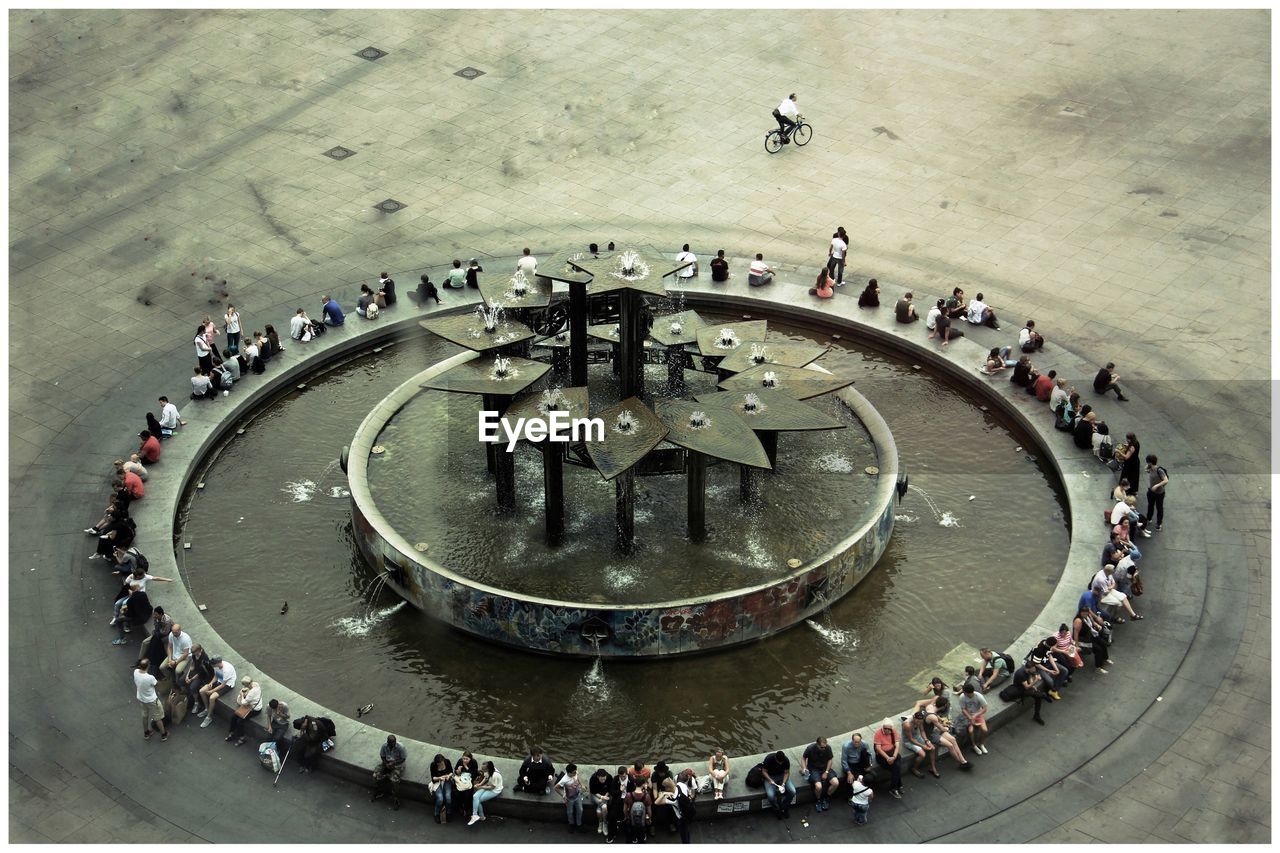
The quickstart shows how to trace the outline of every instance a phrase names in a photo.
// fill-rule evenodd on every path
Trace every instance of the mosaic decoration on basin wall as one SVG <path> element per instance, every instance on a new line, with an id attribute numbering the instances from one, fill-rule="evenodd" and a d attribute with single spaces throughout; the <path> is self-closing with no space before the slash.
<path id="1" fill-rule="evenodd" d="M 410 602 L 430 615 L 469 633 L 500 643 L 547 653 L 613 657 L 665 655 L 712 649 L 764 638 L 791 626 L 831 605 L 862 580 L 883 553 L 893 530 L 893 507 L 890 499 L 882 509 L 876 523 L 842 553 L 800 575 L 748 593 L 661 608 L 600 609 L 531 601 L 475 588 L 440 574 L 391 546 L 365 517 L 359 506 L 353 506 L 354 529 L 361 552 L 378 571 L 389 571 L 389 582 Z"/>

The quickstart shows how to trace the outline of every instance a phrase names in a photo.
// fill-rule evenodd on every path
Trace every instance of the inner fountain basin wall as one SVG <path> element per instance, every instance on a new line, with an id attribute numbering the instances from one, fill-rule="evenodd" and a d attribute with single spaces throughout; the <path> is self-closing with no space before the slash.
<path id="1" fill-rule="evenodd" d="M 834 392 L 869 432 L 880 472 L 864 520 L 824 553 L 773 581 L 698 597 L 624 605 L 565 600 L 519 594 L 466 578 L 416 548 L 381 513 L 370 491 L 368 476 L 371 450 L 390 419 L 420 393 L 423 381 L 478 356 L 461 352 L 425 370 L 404 383 L 375 407 L 361 424 L 350 444 L 348 469 L 355 539 L 367 561 L 379 572 L 388 572 L 389 583 L 400 595 L 431 616 L 474 635 L 527 650 L 553 654 L 614 658 L 649 657 L 708 651 L 762 639 L 791 627 L 839 600 L 863 580 L 882 555 L 892 533 L 894 490 L 898 469 L 897 448 L 887 424 L 864 396 L 850 388 Z M 595 643 L 586 634 L 608 633 L 607 641 Z M 596 510 L 611 513 L 611 505 Z"/>
<path id="2" fill-rule="evenodd" d="M 406 541 L 466 580 L 513 594 L 602 605 L 651 606 L 651 602 L 711 596 L 776 580 L 795 571 L 788 561 L 807 562 L 827 552 L 863 521 L 879 481 L 864 471 L 879 464 L 876 449 L 861 421 L 839 399 L 827 394 L 803 404 L 830 415 L 844 428 L 786 433 L 779 442 L 779 474 L 754 474 L 755 495 L 742 501 L 740 467 L 712 461 L 706 469 L 706 537 L 694 542 L 687 535 L 687 479 L 681 472 L 636 477 L 634 486 L 635 546 L 624 553 L 617 547 L 615 485 L 590 467 L 563 464 L 565 536 L 558 546 L 546 543 L 543 456 L 536 446 L 522 441 L 512 450 L 515 494 L 514 512 L 498 512 L 493 481 L 476 436 L 477 410 L 484 404 L 475 396 L 423 389 L 398 409 L 374 440 L 379 451 L 368 458 L 368 489 L 379 511 Z M 740 400 L 743 394 L 716 393 L 716 374 L 686 370 L 680 389 L 671 388 L 664 363 L 645 367 L 649 407 L 659 409 L 670 399 L 688 400 L 710 394 L 725 401 Z M 607 363 L 589 364 L 588 385 L 594 414 L 619 399 L 619 380 Z M 384 394 L 431 362 L 396 359 L 395 383 L 381 386 Z M 528 392 L 532 398 L 568 379 L 548 374 Z M 379 394 L 361 408 L 352 432 Z M 721 416 L 708 408 L 713 423 Z M 492 355 L 476 363 L 487 367 Z"/>

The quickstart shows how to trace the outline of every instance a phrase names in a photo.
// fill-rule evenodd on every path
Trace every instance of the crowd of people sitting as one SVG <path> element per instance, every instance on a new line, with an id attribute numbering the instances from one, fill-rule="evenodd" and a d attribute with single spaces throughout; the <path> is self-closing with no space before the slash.
<path id="1" fill-rule="evenodd" d="M 1017 359 L 1012 345 L 992 348 L 979 370 L 990 376 L 1009 370 L 1012 384 L 1048 405 L 1056 426 L 1115 470 L 1118 481 L 1101 510 L 1110 533 L 1098 565 L 1069 619 L 1027 651 L 1019 664 L 1010 654 L 987 648 L 950 686 L 935 676 L 907 714 L 883 720 L 867 744 L 858 732 L 841 745 L 838 764 L 832 746 L 821 736 L 803 750 L 795 776 L 786 752 L 776 751 L 741 775 L 721 748 L 708 755 L 704 774 L 689 768 L 674 773 L 665 762 L 583 772 L 572 762 L 559 771 L 541 749 L 530 750 L 511 787 L 515 792 L 562 798 L 570 833 L 582 831 L 584 810 L 596 810 L 596 830 L 608 844 L 620 839 L 642 844 L 664 825 L 686 844 L 699 797 L 721 800 L 737 784 L 762 791 L 779 819 L 787 819 L 799 785 L 811 787 L 817 812 L 827 811 L 832 797 L 848 795 L 855 825 L 866 824 L 877 786 L 901 800 L 903 768 L 918 778 L 942 776 L 936 761 L 945 751 L 963 773 L 973 769 L 968 755 L 986 755 L 988 694 L 997 689 L 1002 700 L 1033 703 L 1033 721 L 1044 726 L 1041 705 L 1062 700 L 1065 689 L 1091 656 L 1095 672 L 1107 675 L 1117 624 L 1144 619 L 1132 602 L 1144 593 L 1139 564 L 1144 555 L 1134 541 L 1162 530 L 1168 472 L 1151 453 L 1145 457 L 1148 480 L 1146 514 L 1137 510 L 1142 454 L 1135 432 L 1115 446 L 1108 426 L 1056 370 L 1041 373 L 1030 361 L 1045 343 L 1030 319 L 1019 332 Z M 309 716 L 293 719 L 288 705 L 276 698 L 265 702 L 260 684 L 220 656 L 211 655 L 147 595 L 148 584 L 173 582 L 148 572 L 149 562 L 133 543 L 137 532 L 129 509 L 145 496 L 145 484 L 162 458 L 161 444 L 186 425 L 174 403 L 161 395 L 158 416 L 148 411 L 137 452 L 112 464 L 109 501 L 100 519 L 84 532 L 97 538 L 92 560 L 105 560 L 122 585 L 113 595 L 114 645 L 127 645 L 126 633 L 144 634 L 133 675 L 147 740 L 158 730 L 163 742 L 191 708 L 202 729 L 211 725 L 218 699 L 230 696 L 233 712 L 225 739 L 238 747 L 247 741 L 246 724 L 267 710 L 267 740 L 258 748 L 261 762 L 278 773 L 291 757 L 303 773 L 313 770 L 320 755 L 333 747 L 336 730 L 331 719 Z M 242 338 L 240 313 L 229 304 L 221 325 L 227 341 L 219 353 L 217 325 L 207 316 L 196 329 L 192 399 L 214 399 L 285 351 L 272 325 Z M 429 791 L 437 824 L 456 816 L 472 826 L 486 820 L 485 804 L 503 794 L 507 784 L 492 762 L 479 762 L 465 750 L 454 762 L 438 753 L 430 764 Z M 995 314 L 981 293 L 966 303 L 960 287 L 929 309 L 926 327 L 945 344 L 964 334 L 950 326 L 954 318 L 1000 330 Z M 373 800 L 390 795 L 394 809 L 401 808 L 400 787 L 408 756 L 405 745 L 389 735 L 372 772 Z M 289 324 L 289 338 L 305 344 L 346 320 L 340 304 L 325 294 L 319 324 L 298 307 Z M 355 314 L 372 320 L 396 302 L 394 282 L 384 271 L 375 290 L 362 284 Z M 842 284 L 845 239 L 841 229 L 814 291 L 821 297 Z M 465 272 L 455 260 L 446 288 L 478 287 L 479 264 L 473 259 Z M 1094 377 L 1094 393 L 1123 395 L 1111 362 Z M 909 291 L 895 304 L 895 318 L 903 324 L 919 320 Z M 873 278 L 859 296 L 859 308 L 879 307 L 879 285 Z M 425 273 L 415 295 L 420 305 L 440 298 L 436 287 Z M 536 261 L 526 249 L 516 267 L 536 275 Z M 713 273 L 727 268 L 722 251 L 712 263 Z"/>

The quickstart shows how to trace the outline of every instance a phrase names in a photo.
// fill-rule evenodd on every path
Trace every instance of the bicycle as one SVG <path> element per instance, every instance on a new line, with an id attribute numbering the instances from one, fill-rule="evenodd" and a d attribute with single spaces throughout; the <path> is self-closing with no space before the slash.
<path id="1" fill-rule="evenodd" d="M 797 122 L 790 132 L 790 138 L 798 146 L 805 146 L 812 137 L 812 126 L 805 122 L 803 115 L 797 114 Z M 776 153 L 784 146 L 782 128 L 774 128 L 765 133 L 765 150 L 769 153 Z"/>

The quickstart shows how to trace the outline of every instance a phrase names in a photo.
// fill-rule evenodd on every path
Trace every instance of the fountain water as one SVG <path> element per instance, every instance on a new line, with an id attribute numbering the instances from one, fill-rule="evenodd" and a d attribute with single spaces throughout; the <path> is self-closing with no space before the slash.
<path id="1" fill-rule="evenodd" d="M 753 343 L 750 347 L 750 360 L 757 364 L 765 363 L 767 359 L 767 353 L 765 345 Z"/>
<path id="2" fill-rule="evenodd" d="M 528 293 L 529 283 L 527 278 L 522 270 L 517 270 L 515 274 L 510 281 L 510 294 L 515 298 L 522 298 Z"/>
<path id="3" fill-rule="evenodd" d="M 517 373 L 512 366 L 511 359 L 507 357 L 498 356 L 494 360 L 493 368 L 490 375 L 493 380 L 505 380 L 514 378 Z"/>
<path id="4" fill-rule="evenodd" d="M 766 388 L 774 388 L 777 384 L 777 374 L 773 371 L 767 371 L 763 374 L 762 381 L 762 386 Z"/>
<path id="5" fill-rule="evenodd" d="M 951 513 L 940 510 L 933 498 L 923 489 L 913 484 L 909 484 L 908 489 L 919 493 L 934 516 L 938 524 L 945 527 L 959 527 L 958 519 Z"/>
<path id="6" fill-rule="evenodd" d="M 483 325 L 485 332 L 491 334 L 495 332 L 502 319 L 504 312 L 503 307 L 496 302 L 489 306 L 477 306 L 476 313 Z"/>
<path id="7" fill-rule="evenodd" d="M 717 348 L 728 349 L 735 348 L 739 343 L 737 335 L 734 329 L 730 328 L 721 328 L 716 337 L 715 345 Z"/>
<path id="8" fill-rule="evenodd" d="M 614 431 L 624 434 L 631 434 L 635 432 L 637 425 L 635 417 L 630 410 L 622 410 L 616 417 L 613 427 Z"/>

